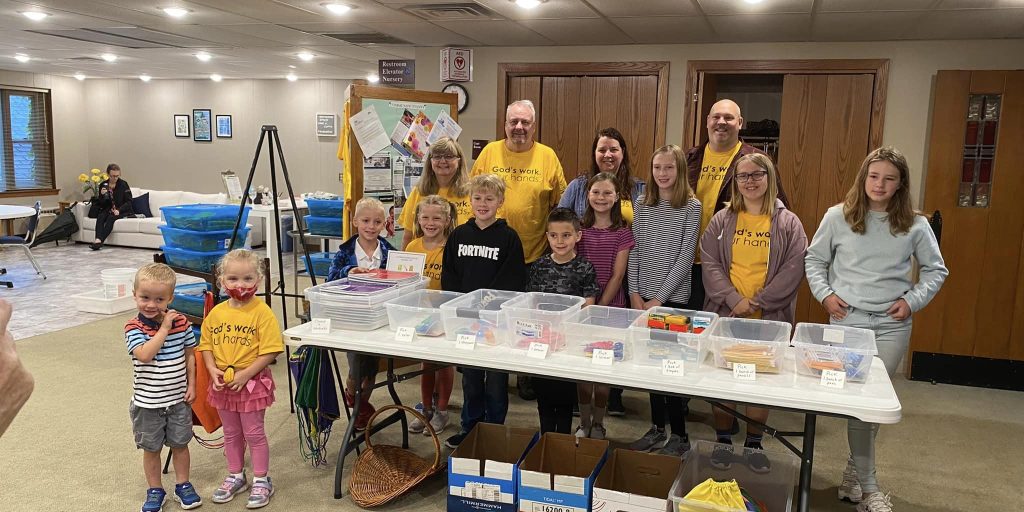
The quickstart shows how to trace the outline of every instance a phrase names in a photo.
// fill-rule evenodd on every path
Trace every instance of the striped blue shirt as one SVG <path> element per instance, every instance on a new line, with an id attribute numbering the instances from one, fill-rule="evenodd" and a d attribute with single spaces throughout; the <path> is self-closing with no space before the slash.
<path id="1" fill-rule="evenodd" d="M 159 324 L 140 315 L 125 324 L 125 339 L 128 351 L 132 356 L 134 369 L 133 386 L 133 402 L 136 406 L 144 408 L 164 408 L 182 402 L 188 385 L 186 366 L 185 348 L 195 348 L 198 344 L 189 321 L 182 317 L 175 321 L 162 346 L 152 361 L 144 364 L 134 356 L 133 351 L 151 339 L 159 330 Z"/>

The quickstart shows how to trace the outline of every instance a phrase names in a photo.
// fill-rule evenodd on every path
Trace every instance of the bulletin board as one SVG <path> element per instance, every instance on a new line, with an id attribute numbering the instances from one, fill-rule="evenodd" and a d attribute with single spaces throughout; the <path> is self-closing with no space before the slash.
<path id="1" fill-rule="evenodd" d="M 351 215 L 356 203 L 365 195 L 388 195 L 388 185 L 392 196 L 405 198 L 403 184 L 408 182 L 405 175 L 418 179 L 417 168 L 421 170 L 427 147 L 427 141 L 415 136 L 408 140 L 409 127 L 415 124 L 422 126 L 424 116 L 432 124 L 445 114 L 453 120 L 458 122 L 457 95 L 449 93 L 357 85 L 351 85 L 349 93 L 349 119 L 372 107 L 392 142 L 390 146 L 372 155 L 364 155 L 353 130 L 346 130 L 347 136 L 344 143 L 348 145 L 348 155 L 351 160 L 345 167 L 344 183 L 345 191 L 345 211 L 344 236 L 349 237 Z"/>

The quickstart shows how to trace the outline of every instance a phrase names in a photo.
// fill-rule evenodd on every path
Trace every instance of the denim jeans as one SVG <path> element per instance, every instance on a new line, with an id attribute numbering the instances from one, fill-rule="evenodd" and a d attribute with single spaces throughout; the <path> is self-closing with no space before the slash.
<path id="1" fill-rule="evenodd" d="M 491 371 L 468 368 L 462 368 L 463 405 L 461 414 L 462 432 L 467 433 L 479 422 L 483 421 L 488 423 L 503 424 L 508 410 L 508 374 L 503 372 Z"/>
<path id="2" fill-rule="evenodd" d="M 883 362 L 888 375 L 892 377 L 908 348 L 912 326 L 912 317 L 902 321 L 895 320 L 883 313 L 871 313 L 850 307 L 847 316 L 841 320 L 832 320 L 832 324 L 848 327 L 868 329 L 874 332 L 879 357 Z M 875 453 L 875 440 L 880 426 L 851 418 L 848 422 L 848 439 L 859 482 L 864 493 L 880 492 L 876 476 Z"/>

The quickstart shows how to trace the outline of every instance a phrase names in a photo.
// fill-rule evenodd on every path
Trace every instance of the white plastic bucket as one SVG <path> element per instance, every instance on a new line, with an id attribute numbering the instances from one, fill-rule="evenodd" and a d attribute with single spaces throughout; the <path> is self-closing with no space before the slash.
<path id="1" fill-rule="evenodd" d="M 126 296 L 131 294 L 133 290 L 134 279 L 137 269 L 131 268 L 112 268 L 110 269 L 101 270 L 101 278 L 103 285 L 105 298 L 110 299 L 114 299 Z"/>

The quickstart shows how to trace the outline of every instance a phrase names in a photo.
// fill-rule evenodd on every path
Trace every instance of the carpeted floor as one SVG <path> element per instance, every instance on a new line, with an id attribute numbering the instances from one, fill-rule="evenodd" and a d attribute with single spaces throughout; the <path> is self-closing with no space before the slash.
<path id="1" fill-rule="evenodd" d="M 144 497 L 145 483 L 141 468 L 141 455 L 134 447 L 127 413 L 132 369 L 120 334 L 127 314 L 66 330 L 16 341 L 19 352 L 36 377 L 36 392 L 0 442 L 0 511 L 137 511 Z M 896 386 L 904 406 L 904 419 L 900 424 L 883 428 L 878 441 L 880 479 L 899 512 L 1014 510 L 1023 502 L 1024 444 L 1017 441 L 1024 428 L 1024 394 L 1019 393 L 911 382 L 897 377 Z M 268 411 L 266 424 L 271 446 L 271 473 L 278 491 L 267 510 L 357 510 L 352 501 L 332 499 L 333 472 L 339 434 L 331 438 L 329 467 L 313 468 L 300 456 L 297 423 L 287 409 L 284 363 L 272 367 L 280 389 L 279 402 Z M 845 421 L 825 417 L 819 423 L 811 509 L 817 511 L 852 511 L 854 506 L 836 501 L 835 494 L 846 458 Z M 222 453 L 192 445 L 192 480 L 206 500 L 225 474 Z M 628 442 L 646 430 L 647 399 L 645 394 L 626 392 L 627 418 L 608 420 L 608 435 L 615 441 Z M 440 475 L 382 510 L 444 510 L 445 477 Z M 694 400 L 688 428 L 693 439 L 713 439 L 707 404 Z M 535 404 L 513 397 L 509 418 L 510 424 L 537 426 Z M 772 419 L 778 428 L 795 429 L 803 423 L 798 415 L 776 411 Z M 416 403 L 419 389 L 414 383 L 400 385 L 400 394 L 406 403 Z M 242 510 L 245 502 L 220 505 L 207 502 L 202 509 Z M 413 444 L 423 455 L 432 452 L 428 439 L 415 435 Z M 392 431 L 377 440 L 397 442 L 400 437 Z M 767 449 L 782 450 L 781 444 L 768 439 Z M 173 486 L 173 477 L 166 476 L 165 486 Z M 177 505 L 169 502 L 166 510 L 177 510 Z M 454 394 L 456 403 L 460 394 L 458 385 Z M 344 420 L 335 424 L 340 433 Z"/>

